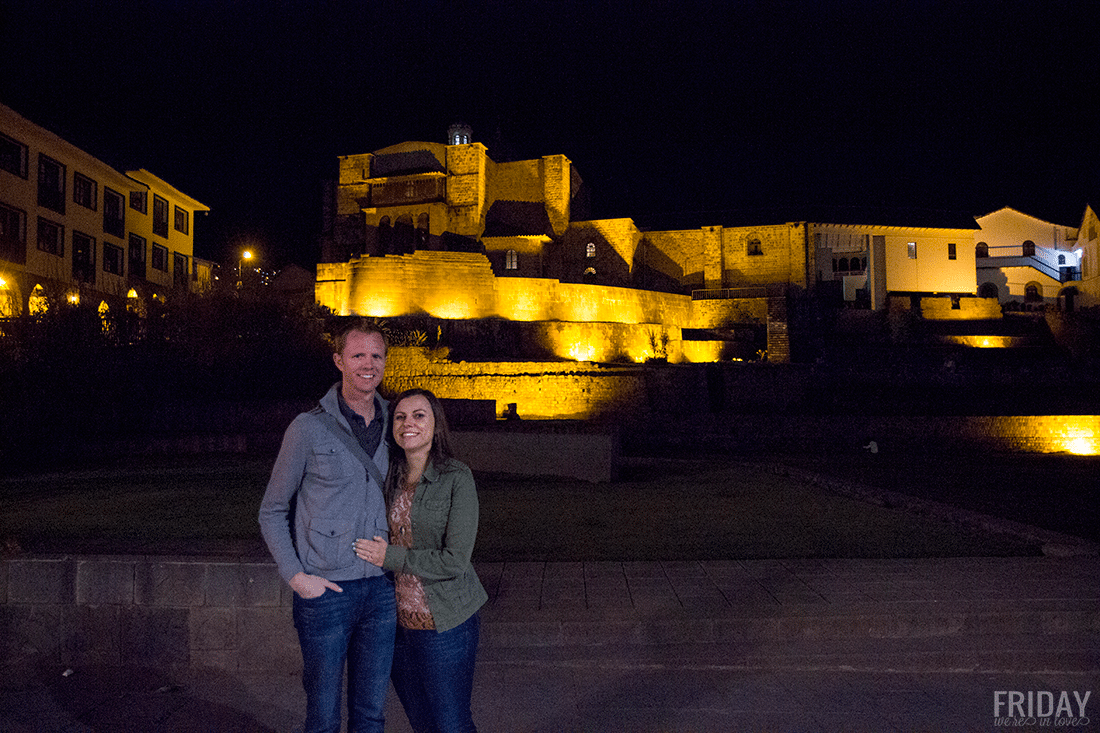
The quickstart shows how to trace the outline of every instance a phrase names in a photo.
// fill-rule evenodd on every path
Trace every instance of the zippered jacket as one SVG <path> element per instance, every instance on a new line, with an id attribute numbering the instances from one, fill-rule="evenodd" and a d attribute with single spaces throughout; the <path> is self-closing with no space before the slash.
<path id="1" fill-rule="evenodd" d="M 382 489 L 351 450 L 320 420 L 324 411 L 334 416 L 342 429 L 355 438 L 338 405 L 339 381 L 328 391 L 314 410 L 299 414 L 287 429 L 259 510 L 259 521 L 262 534 L 284 580 L 288 581 L 299 572 L 320 576 L 335 582 L 381 575 L 383 570 L 357 557 L 351 544 L 359 537 L 388 536 L 388 525 Z M 384 477 L 388 468 L 388 445 L 383 437 L 374 456 L 374 461 Z M 377 396 L 384 416 L 388 413 L 388 402 Z"/>

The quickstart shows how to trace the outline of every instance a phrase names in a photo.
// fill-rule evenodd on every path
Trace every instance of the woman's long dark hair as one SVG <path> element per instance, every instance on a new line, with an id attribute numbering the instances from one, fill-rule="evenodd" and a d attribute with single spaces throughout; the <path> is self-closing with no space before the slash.
<path id="1" fill-rule="evenodd" d="M 449 427 L 440 401 L 430 390 L 414 388 L 401 393 L 389 402 L 389 429 L 386 436 L 389 447 L 389 467 L 384 488 L 384 495 L 387 507 L 391 505 L 393 499 L 406 483 L 408 475 L 408 465 L 404 450 L 397 445 L 393 435 L 394 414 L 399 403 L 406 398 L 419 395 L 425 397 L 431 407 L 434 418 L 434 430 L 432 442 L 429 452 L 429 462 L 441 468 L 453 455 Z"/>

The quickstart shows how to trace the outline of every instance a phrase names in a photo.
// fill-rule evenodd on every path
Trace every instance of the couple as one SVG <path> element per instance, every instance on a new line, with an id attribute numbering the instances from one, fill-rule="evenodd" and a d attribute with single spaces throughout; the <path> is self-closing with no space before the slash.
<path id="1" fill-rule="evenodd" d="M 259 511 L 261 530 L 280 573 L 294 591 L 293 616 L 303 656 L 303 682 L 307 698 L 305 733 L 339 732 L 341 723 L 341 685 L 346 660 L 349 732 L 383 731 L 385 702 L 390 678 L 415 732 L 474 731 L 470 708 L 479 623 L 477 612 L 488 598 L 470 563 L 478 525 L 478 500 L 470 468 L 451 457 L 447 424 L 438 399 L 427 390 L 408 390 L 389 403 L 376 392 L 384 376 L 387 347 L 383 332 L 367 320 L 356 320 L 336 337 L 333 358 L 342 376 L 312 411 L 299 415 L 287 430 Z"/>

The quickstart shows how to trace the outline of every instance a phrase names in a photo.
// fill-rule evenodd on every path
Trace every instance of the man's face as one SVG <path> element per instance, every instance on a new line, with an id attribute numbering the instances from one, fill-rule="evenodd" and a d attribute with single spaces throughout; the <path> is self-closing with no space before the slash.
<path id="1" fill-rule="evenodd" d="M 342 392 L 345 399 L 370 398 L 381 383 L 384 375 L 386 356 L 385 344 L 380 334 L 353 331 L 348 334 L 343 351 L 334 355 L 334 361 L 337 368 L 342 374 Z"/>

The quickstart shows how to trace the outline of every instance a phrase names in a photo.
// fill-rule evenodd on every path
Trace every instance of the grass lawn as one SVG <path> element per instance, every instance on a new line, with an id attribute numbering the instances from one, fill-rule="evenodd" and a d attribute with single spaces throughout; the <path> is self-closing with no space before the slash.
<path id="1" fill-rule="evenodd" d="M 944 456 L 934 455 L 893 455 L 883 452 L 873 457 L 863 455 L 857 460 L 817 460 L 805 457 L 782 461 L 822 474 L 831 475 L 871 487 L 885 488 L 902 493 L 1100 542 L 1100 456 L 1081 456 L 1066 454 L 1022 454 L 994 453 Z"/>
<path id="2" fill-rule="evenodd" d="M 478 477 L 481 517 L 476 559 L 484 561 L 518 560 L 669 560 L 761 558 L 879 558 L 1037 554 L 1038 548 L 1015 538 L 967 531 L 944 522 L 829 494 L 766 469 L 717 460 L 631 469 L 617 483 L 595 485 L 574 480 L 483 475 Z M 64 550 L 80 540 L 132 540 L 137 544 L 219 539 L 233 540 L 258 538 L 256 514 L 272 459 L 237 455 L 221 455 L 138 460 L 77 470 L 0 479 L 0 539 L 15 537 L 24 548 Z"/>

